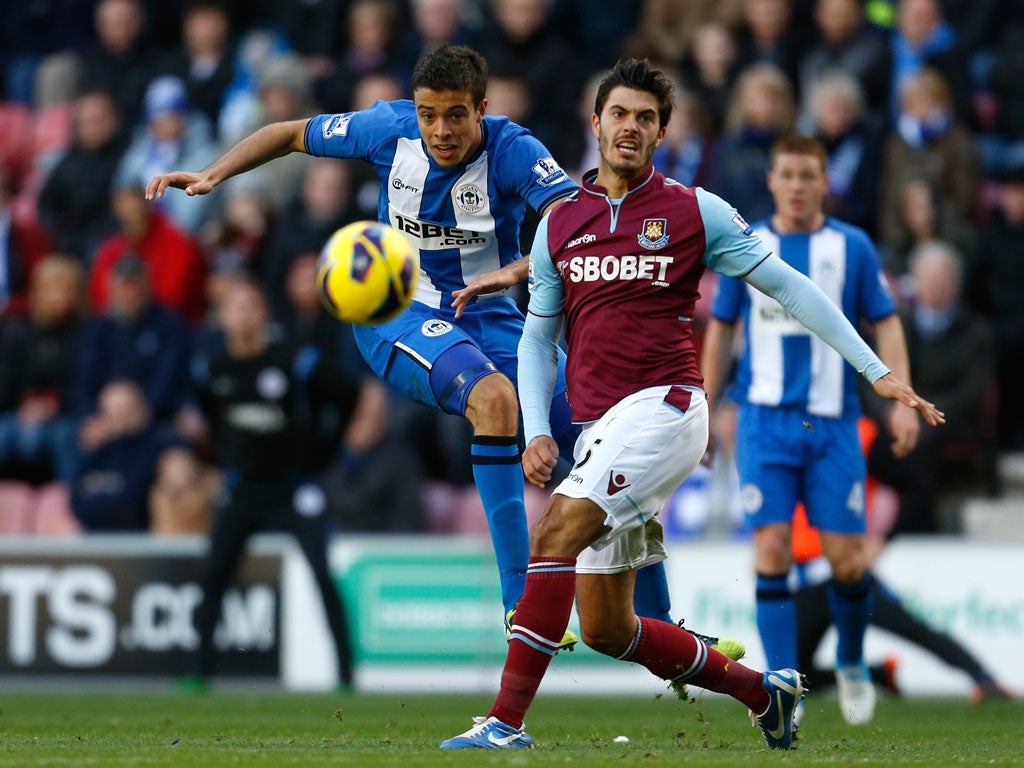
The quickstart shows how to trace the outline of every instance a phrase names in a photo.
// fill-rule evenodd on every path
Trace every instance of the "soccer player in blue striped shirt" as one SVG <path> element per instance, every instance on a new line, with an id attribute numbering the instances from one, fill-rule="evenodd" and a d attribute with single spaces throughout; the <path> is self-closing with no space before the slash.
<path id="1" fill-rule="evenodd" d="M 743 321 L 743 349 L 731 395 L 740 406 L 735 446 L 744 508 L 755 531 L 757 624 L 770 668 L 795 667 L 798 661 L 795 604 L 786 582 L 791 564 L 791 519 L 797 502 L 804 502 L 811 524 L 821 531 L 824 552 L 832 566 L 830 601 L 838 637 L 837 679 L 842 715 L 851 724 L 870 722 L 876 697 L 863 658 L 863 642 L 871 607 L 872 578 L 865 553 L 865 463 L 856 429 L 860 410 L 857 389 L 858 373 L 842 357 L 790 315 L 778 302 L 738 280 L 722 276 L 716 290 L 702 360 L 706 390 L 713 399 L 723 390 L 736 323 Z M 872 242 L 863 230 L 825 215 L 822 206 L 828 187 L 825 150 L 816 140 L 800 135 L 780 138 L 771 152 L 768 185 L 776 204 L 773 216 L 752 226 L 762 241 L 784 261 L 813 280 L 836 304 L 855 327 L 867 322 L 874 332 L 879 357 L 899 380 L 911 382 L 904 333 Z M 919 432 L 918 413 L 899 402 L 888 411 L 895 453 L 902 456 L 914 448 Z"/>

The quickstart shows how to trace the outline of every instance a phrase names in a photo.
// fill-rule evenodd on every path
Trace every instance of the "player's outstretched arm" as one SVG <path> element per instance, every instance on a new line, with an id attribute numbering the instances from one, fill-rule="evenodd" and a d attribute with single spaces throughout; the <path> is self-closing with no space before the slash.
<path id="1" fill-rule="evenodd" d="M 885 398 L 896 401 L 916 410 L 927 423 L 932 426 L 938 426 L 945 423 L 944 413 L 938 410 L 935 405 L 923 399 L 908 385 L 896 377 L 892 373 L 888 373 L 873 382 L 872 385 L 876 393 Z"/>
<path id="2" fill-rule="evenodd" d="M 162 197 L 169 187 L 183 189 L 189 196 L 207 194 L 223 181 L 257 167 L 275 158 L 297 151 L 305 151 L 304 135 L 308 119 L 275 123 L 263 127 L 241 141 L 200 172 L 176 171 L 156 176 L 148 184 L 145 194 L 147 201 Z"/>

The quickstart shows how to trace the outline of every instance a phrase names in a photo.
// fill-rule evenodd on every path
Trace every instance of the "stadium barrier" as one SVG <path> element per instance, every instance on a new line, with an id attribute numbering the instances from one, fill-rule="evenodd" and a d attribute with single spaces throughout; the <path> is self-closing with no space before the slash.
<path id="1" fill-rule="evenodd" d="M 193 625 L 205 542 L 199 537 L 156 539 L 143 536 L 93 536 L 74 539 L 0 538 L 0 675 L 6 679 L 46 676 L 82 678 L 170 678 L 187 672 L 198 639 Z M 496 573 L 489 541 L 476 537 L 352 537 L 337 538 L 331 549 L 332 572 L 346 599 L 357 660 L 356 685 L 362 691 L 495 691 L 505 650 Z M 898 540 L 884 554 L 877 571 L 916 613 L 962 640 L 1017 694 L 1024 690 L 1024 562 L 1018 544 L 929 538 Z M 256 676 L 294 690 L 331 690 L 336 684 L 336 666 L 330 638 L 310 569 L 291 539 L 281 536 L 255 536 L 235 586 L 227 592 L 216 636 L 225 676 Z M 689 628 L 743 638 L 753 667 L 765 665 L 754 625 L 752 554 L 750 543 L 685 541 L 671 544 L 668 570 L 675 617 L 685 616 Z M 582 646 L 554 660 L 543 690 L 571 693 L 665 692 L 666 687 L 640 667 L 614 662 Z M 906 642 L 872 628 L 865 648 L 870 661 L 899 657 L 899 683 L 907 695 L 967 695 L 968 679 Z M 830 632 L 817 655 L 824 664 L 834 655 L 834 633 Z"/>

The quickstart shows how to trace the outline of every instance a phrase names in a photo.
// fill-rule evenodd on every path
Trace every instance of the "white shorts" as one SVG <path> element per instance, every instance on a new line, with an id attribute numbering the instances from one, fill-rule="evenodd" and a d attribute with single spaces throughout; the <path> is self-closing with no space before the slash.
<path id="1" fill-rule="evenodd" d="M 553 491 L 568 497 L 589 499 L 606 512 L 605 524 L 612 529 L 581 553 L 577 562 L 577 573 L 618 573 L 641 567 L 665 559 L 661 525 L 653 519 L 665 502 L 699 463 L 707 447 L 709 417 L 705 394 L 701 389 L 666 385 L 644 389 L 623 399 L 596 421 L 585 426 L 574 447 L 575 464 L 569 476 Z"/>

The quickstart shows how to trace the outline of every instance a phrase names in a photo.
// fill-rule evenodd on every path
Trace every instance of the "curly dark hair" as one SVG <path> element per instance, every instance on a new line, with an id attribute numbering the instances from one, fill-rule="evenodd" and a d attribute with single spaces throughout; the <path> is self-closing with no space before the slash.
<path id="1" fill-rule="evenodd" d="M 457 91 L 469 93 L 476 107 L 485 99 L 488 74 L 487 62 L 477 51 L 464 46 L 453 46 L 443 45 L 433 51 L 421 56 L 414 69 L 411 82 L 413 94 L 419 87 L 437 91 Z"/>
<path id="2" fill-rule="evenodd" d="M 658 101 L 659 126 L 663 128 L 668 125 L 674 106 L 673 96 L 674 86 L 661 70 L 653 68 L 648 59 L 631 58 L 618 61 L 600 82 L 595 101 L 595 114 L 600 115 L 611 91 L 616 87 L 621 86 L 652 94 Z"/>

